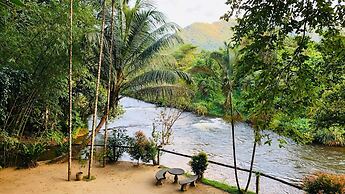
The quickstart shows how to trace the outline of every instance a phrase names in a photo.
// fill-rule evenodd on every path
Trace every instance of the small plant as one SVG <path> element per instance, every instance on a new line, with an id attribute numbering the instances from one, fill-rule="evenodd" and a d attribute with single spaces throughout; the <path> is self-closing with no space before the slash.
<path id="1" fill-rule="evenodd" d="M 308 194 L 344 194 L 345 192 L 345 175 L 343 175 L 331 174 L 327 173 L 318 172 L 310 176 L 308 176 L 303 179 L 303 183 L 304 189 Z"/>
<path id="2" fill-rule="evenodd" d="M 182 110 L 174 109 L 169 109 L 165 108 L 165 109 L 161 111 L 157 118 L 154 121 L 153 126 L 153 130 L 152 135 L 154 139 L 157 143 L 157 145 L 162 146 L 170 144 L 172 140 L 173 131 L 173 127 L 175 123 L 181 116 L 183 112 Z"/>
<path id="3" fill-rule="evenodd" d="M 146 146 L 145 147 L 145 155 L 143 159 L 144 162 L 148 162 L 152 160 L 154 165 L 158 164 L 157 163 L 156 158 L 158 154 L 158 148 L 156 144 L 153 140 L 149 140 Z"/>
<path id="4" fill-rule="evenodd" d="M 204 173 L 207 168 L 208 164 L 208 161 L 207 154 L 203 152 L 201 152 L 197 155 L 192 156 L 192 158 L 190 162 L 191 168 L 192 166 L 192 171 L 197 175 L 199 176 L 199 179 L 202 179 Z"/>
<path id="5" fill-rule="evenodd" d="M 80 166 L 79 167 L 80 172 L 84 167 L 85 169 L 86 163 L 88 160 L 88 151 L 86 149 L 82 151 L 81 152 L 78 158 L 78 162 Z"/>
<path id="6" fill-rule="evenodd" d="M 114 129 L 113 131 L 113 135 L 109 138 L 108 143 L 109 148 L 107 152 L 107 156 L 110 162 L 117 162 L 122 156 L 125 151 L 127 151 L 127 149 L 119 146 L 127 146 L 130 138 L 126 133 L 127 131 L 124 129 Z"/>

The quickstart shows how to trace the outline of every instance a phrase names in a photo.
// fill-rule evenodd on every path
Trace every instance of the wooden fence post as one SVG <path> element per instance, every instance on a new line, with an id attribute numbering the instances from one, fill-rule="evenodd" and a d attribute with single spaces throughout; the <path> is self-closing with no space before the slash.
<path id="1" fill-rule="evenodd" d="M 157 160 L 157 164 L 160 165 L 160 148 L 158 148 Z"/>
<path id="2" fill-rule="evenodd" d="M 260 173 L 256 173 L 256 194 L 259 194 L 260 184 Z"/>

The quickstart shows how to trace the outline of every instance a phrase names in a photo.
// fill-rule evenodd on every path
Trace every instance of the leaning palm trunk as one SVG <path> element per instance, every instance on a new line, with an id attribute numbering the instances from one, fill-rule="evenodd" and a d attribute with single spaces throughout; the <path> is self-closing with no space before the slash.
<path id="1" fill-rule="evenodd" d="M 111 19 L 111 26 L 110 24 L 111 32 L 111 40 L 109 54 L 109 70 L 108 75 L 109 77 L 108 82 L 107 99 L 106 116 L 106 120 L 104 134 L 104 150 L 103 163 L 103 167 L 105 167 L 106 163 L 107 145 L 107 141 L 108 135 L 107 130 L 108 132 L 108 124 L 110 108 L 110 98 L 111 86 L 112 72 L 113 54 L 112 56 L 114 37 L 113 38 L 114 26 L 114 15 L 115 7 L 114 9 L 115 0 L 112 0 Z"/>
<path id="2" fill-rule="evenodd" d="M 69 40 L 70 38 L 69 59 L 69 119 L 68 123 L 69 137 L 69 147 L 68 166 L 68 181 L 72 180 L 71 179 L 71 172 L 72 154 L 72 51 L 73 45 L 72 47 L 73 41 L 73 0 L 70 0 L 70 35 Z"/>
<path id="3" fill-rule="evenodd" d="M 103 42 L 104 38 L 105 18 L 105 0 L 103 1 L 102 10 L 102 24 L 100 40 L 100 49 L 98 67 L 97 79 L 96 90 L 95 101 L 94 108 L 93 121 L 92 125 L 91 140 L 90 153 L 89 158 L 88 175 L 88 179 L 91 179 L 91 173 L 93 160 L 94 150 L 94 142 L 96 131 L 95 133 L 96 128 L 97 116 L 97 111 L 98 97 L 100 81 L 101 67 L 102 62 L 103 58 Z"/>
<path id="4" fill-rule="evenodd" d="M 233 152 L 234 167 L 235 173 L 235 177 L 237 186 L 239 193 L 241 193 L 241 189 L 239 184 L 238 173 L 237 166 L 236 151 L 235 134 L 234 120 L 233 107 L 232 92 L 231 90 L 229 91 L 230 95 L 230 107 L 231 123 L 232 132 Z"/>
<path id="5" fill-rule="evenodd" d="M 245 192 L 247 192 L 251 181 L 251 177 L 252 175 L 254 162 L 256 150 L 257 142 L 256 134 L 254 134 L 254 143 L 253 148 L 251 161 L 250 170 L 248 177 L 247 184 L 245 190 Z"/>

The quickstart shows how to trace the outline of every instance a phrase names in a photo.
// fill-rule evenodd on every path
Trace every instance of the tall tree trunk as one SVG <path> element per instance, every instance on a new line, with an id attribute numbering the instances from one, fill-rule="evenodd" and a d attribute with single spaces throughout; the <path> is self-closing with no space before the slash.
<path id="1" fill-rule="evenodd" d="M 72 180 L 71 179 L 71 173 L 72 153 L 72 61 L 73 41 L 73 0 L 70 0 L 70 34 L 69 41 L 70 46 L 69 51 L 69 78 L 68 82 L 69 86 L 69 119 L 68 123 L 69 139 L 69 145 L 68 164 L 68 181 Z"/>
<path id="2" fill-rule="evenodd" d="M 97 81 L 96 88 L 95 103 L 94 108 L 93 121 L 92 125 L 91 140 L 90 153 L 89 158 L 88 175 L 88 179 L 91 179 L 91 173 L 93 160 L 94 150 L 94 143 L 97 118 L 97 111 L 98 97 L 100 81 L 101 67 L 103 56 L 104 35 L 105 21 L 105 0 L 103 0 L 102 5 L 102 23 L 100 41 L 100 49 L 98 67 Z"/>
<path id="3" fill-rule="evenodd" d="M 107 96 L 106 119 L 104 135 L 104 154 L 105 154 L 103 158 L 103 167 L 107 166 L 106 165 L 106 156 L 107 150 L 108 132 L 107 134 L 108 128 L 108 123 L 110 108 L 110 95 L 112 74 L 113 56 L 113 43 L 114 39 L 113 35 L 114 31 L 114 4 L 115 4 L 114 0 L 112 0 L 111 19 L 111 40 L 109 54 L 109 70 L 108 77 L 109 75 L 108 85 Z"/>
<path id="4" fill-rule="evenodd" d="M 230 90 L 228 96 L 230 93 L 230 106 L 231 122 L 232 133 L 233 151 L 233 157 L 234 163 L 235 177 L 237 186 L 239 193 L 242 193 L 239 183 L 238 174 L 237 165 L 236 156 L 236 152 L 235 135 L 235 131 L 233 115 L 233 105 L 232 94 L 232 90 Z"/>

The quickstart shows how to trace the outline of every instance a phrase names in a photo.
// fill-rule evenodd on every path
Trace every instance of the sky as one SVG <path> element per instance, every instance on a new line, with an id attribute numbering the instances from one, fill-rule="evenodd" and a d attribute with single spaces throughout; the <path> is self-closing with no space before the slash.
<path id="1" fill-rule="evenodd" d="M 153 3 L 157 6 L 158 10 L 164 13 L 168 17 L 169 21 L 174 22 L 181 26 L 181 27 L 185 27 L 193 23 L 197 22 L 201 22 L 212 23 L 219 20 L 220 17 L 229 9 L 227 5 L 225 5 L 226 0 L 153 0 Z"/>

